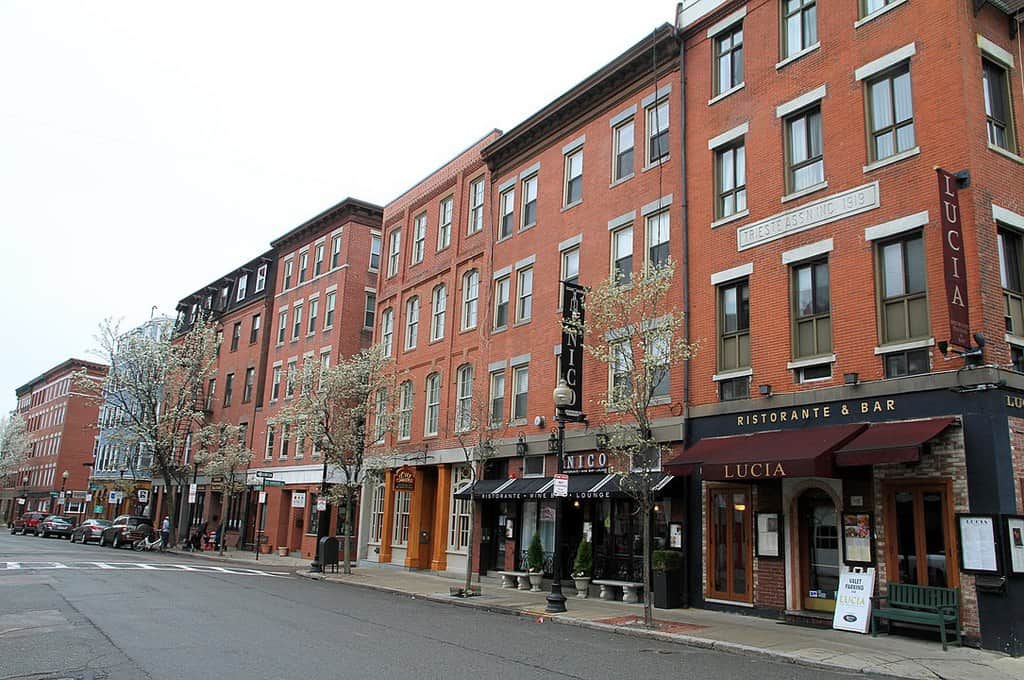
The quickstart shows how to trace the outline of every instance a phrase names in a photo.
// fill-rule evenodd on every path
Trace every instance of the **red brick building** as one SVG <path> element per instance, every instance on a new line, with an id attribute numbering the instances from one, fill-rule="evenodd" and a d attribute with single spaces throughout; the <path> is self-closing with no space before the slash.
<path id="1" fill-rule="evenodd" d="M 84 394 L 75 384 L 75 374 L 80 372 L 101 382 L 108 370 L 105 365 L 73 358 L 57 365 L 16 389 L 17 412 L 26 419 L 29 449 L 23 464 L 12 477 L 15 485 L 0 491 L 0 515 L 9 521 L 27 510 L 82 515 L 87 512 L 85 499 L 96 433 L 99 405 L 94 396 Z M 61 497 L 61 491 L 76 493 Z"/>

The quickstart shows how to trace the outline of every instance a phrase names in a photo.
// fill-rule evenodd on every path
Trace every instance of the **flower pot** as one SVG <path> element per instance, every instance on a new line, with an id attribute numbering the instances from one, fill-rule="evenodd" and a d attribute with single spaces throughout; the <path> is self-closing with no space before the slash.
<path id="1" fill-rule="evenodd" d="M 531 584 L 530 592 L 541 592 L 541 586 L 543 579 L 543 572 L 530 572 L 529 575 L 530 584 Z"/>
<path id="2" fill-rule="evenodd" d="M 283 557 L 287 557 L 289 554 L 289 550 L 287 546 L 281 546 L 279 547 L 278 548 L 278 552 L 279 556 Z"/>
<path id="3" fill-rule="evenodd" d="M 269 545 L 260 545 L 259 548 L 260 553 L 265 554 L 270 554 L 272 551 L 272 547 Z"/>
<path id="4" fill-rule="evenodd" d="M 589 587 L 591 579 L 590 577 L 573 577 L 573 578 L 577 592 L 577 598 L 584 599 L 589 598 Z"/>

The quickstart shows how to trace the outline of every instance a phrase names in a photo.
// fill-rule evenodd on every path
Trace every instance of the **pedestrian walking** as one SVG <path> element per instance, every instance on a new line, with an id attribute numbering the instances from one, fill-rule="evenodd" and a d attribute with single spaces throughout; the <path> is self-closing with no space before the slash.
<path id="1" fill-rule="evenodd" d="M 162 551 L 166 550 L 169 544 L 170 530 L 171 526 L 169 516 L 165 516 L 162 522 L 160 531 L 161 535 L 161 545 L 160 550 Z"/>

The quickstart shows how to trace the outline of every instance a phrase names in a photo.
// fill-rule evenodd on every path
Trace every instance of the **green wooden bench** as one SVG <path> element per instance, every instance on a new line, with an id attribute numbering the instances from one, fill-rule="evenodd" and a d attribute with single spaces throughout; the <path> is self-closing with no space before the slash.
<path id="1" fill-rule="evenodd" d="M 887 586 L 887 595 L 883 597 L 875 596 L 873 606 L 871 621 L 872 637 L 877 636 L 877 622 L 882 619 L 889 621 L 890 630 L 893 621 L 936 627 L 939 631 L 943 650 L 947 650 L 947 627 L 951 625 L 955 626 L 956 644 L 961 645 L 961 636 L 959 590 L 950 588 L 894 583 L 889 582 Z M 886 606 L 880 606 L 879 600 L 886 600 Z"/>

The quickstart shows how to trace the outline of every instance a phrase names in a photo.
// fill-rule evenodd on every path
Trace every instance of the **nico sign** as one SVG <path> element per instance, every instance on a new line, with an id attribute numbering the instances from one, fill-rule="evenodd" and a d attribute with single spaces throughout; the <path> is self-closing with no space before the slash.
<path id="1" fill-rule="evenodd" d="M 583 364 L 582 325 L 585 319 L 585 288 L 575 283 L 563 282 L 561 353 L 559 365 L 559 378 L 564 379 L 573 392 L 573 402 L 565 411 L 566 420 L 581 421 L 585 417 L 581 410 L 582 402 L 582 372 Z"/>
<path id="2" fill-rule="evenodd" d="M 393 488 L 397 491 L 415 491 L 415 474 L 413 469 L 407 465 L 395 471 L 393 481 Z"/>
<path id="3" fill-rule="evenodd" d="M 966 349 L 971 347 L 968 304 L 968 293 L 965 280 L 966 266 L 963 250 L 963 229 L 958 199 L 958 187 L 957 178 L 941 168 L 937 168 L 939 190 L 943 253 L 944 278 L 946 293 L 946 300 L 950 326 L 950 342 Z"/>

